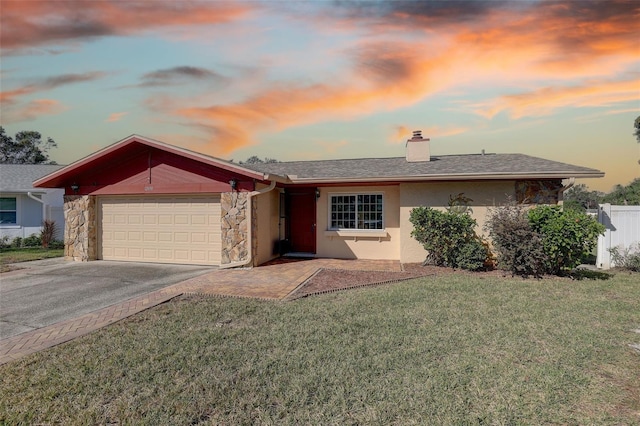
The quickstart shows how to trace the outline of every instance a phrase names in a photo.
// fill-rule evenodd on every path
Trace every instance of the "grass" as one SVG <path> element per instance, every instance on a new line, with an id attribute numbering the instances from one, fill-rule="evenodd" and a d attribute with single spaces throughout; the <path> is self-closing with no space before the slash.
<path id="1" fill-rule="evenodd" d="M 64 249 L 44 249 L 40 247 L 28 247 L 26 248 L 6 248 L 0 249 L 0 272 L 6 272 L 12 269 L 8 265 L 12 263 L 16 263 L 64 256 Z"/>
<path id="2" fill-rule="evenodd" d="M 640 356 L 628 345 L 640 342 L 640 300 L 639 274 L 620 273 L 606 281 L 556 279 L 534 280 L 487 278 L 458 275 L 419 279 L 387 286 L 340 292 L 288 302 L 268 302 L 244 299 L 183 297 L 69 343 L 0 367 L 0 424 L 383 424 L 636 424 L 640 422 Z"/>

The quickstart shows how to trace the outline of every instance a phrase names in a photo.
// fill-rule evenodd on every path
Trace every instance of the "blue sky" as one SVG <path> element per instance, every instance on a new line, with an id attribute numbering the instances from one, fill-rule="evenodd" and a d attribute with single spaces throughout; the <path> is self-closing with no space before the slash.
<path id="1" fill-rule="evenodd" d="M 615 184 L 625 184 L 640 175 L 640 146 L 632 136 L 634 120 L 640 113 L 640 2 L 634 1 L 539 1 L 357 2 L 89 1 L 1 1 L 1 123 L 10 135 L 22 130 L 36 130 L 57 141 L 59 147 L 50 154 L 58 163 L 67 164 L 134 133 L 227 159 L 243 160 L 252 155 L 283 160 L 403 156 L 405 141 L 416 128 L 432 139 L 432 152 L 437 155 L 486 152 L 517 152 L 600 169 L 607 177 L 583 181 L 592 188 L 607 191 Z"/>

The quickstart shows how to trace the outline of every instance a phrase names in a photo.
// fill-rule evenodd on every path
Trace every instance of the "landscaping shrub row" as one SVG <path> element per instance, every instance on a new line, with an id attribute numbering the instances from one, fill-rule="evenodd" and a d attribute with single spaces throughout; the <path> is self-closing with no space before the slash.
<path id="1" fill-rule="evenodd" d="M 491 240 L 491 244 L 475 233 L 477 222 L 470 215 L 470 209 L 461 209 L 452 202 L 446 212 L 426 207 L 412 209 L 409 219 L 414 226 L 412 236 L 423 245 L 428 254 L 424 263 L 475 271 L 489 268 L 494 265 L 515 275 L 540 277 L 545 274 L 559 275 L 578 266 L 583 258 L 596 247 L 598 235 L 603 234 L 605 229 L 595 218 L 576 210 L 563 210 L 557 206 L 538 206 L 531 209 L 524 205 L 512 204 L 495 208 L 490 211 L 485 227 Z"/>
<path id="2" fill-rule="evenodd" d="M 13 248 L 22 248 L 39 247 L 55 249 L 64 248 L 64 243 L 62 241 L 54 239 L 57 232 L 57 226 L 55 222 L 50 220 L 45 220 L 40 234 L 32 234 L 27 237 L 15 237 L 12 239 L 8 236 L 3 236 L 0 240 L 0 249 Z"/>

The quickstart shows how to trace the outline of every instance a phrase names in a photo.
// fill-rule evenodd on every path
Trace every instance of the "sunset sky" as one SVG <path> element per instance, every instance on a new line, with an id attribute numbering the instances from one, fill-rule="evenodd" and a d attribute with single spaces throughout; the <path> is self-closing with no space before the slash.
<path id="1" fill-rule="evenodd" d="M 640 175 L 640 147 L 633 135 L 633 122 L 640 113 L 640 1 L 407 1 L 333 2 L 102 0 L 66 1 L 0 0 L 1 32 L 1 123 L 10 136 L 21 130 L 36 130 L 59 143 L 50 157 L 65 165 L 134 133 L 226 159 L 243 160 L 252 155 L 285 160 L 404 156 L 404 143 L 415 128 L 432 140 L 433 155 L 488 152 L 521 153 L 601 169 L 607 177 L 580 181 L 593 189 L 609 191 L 614 184 L 626 184 Z"/>

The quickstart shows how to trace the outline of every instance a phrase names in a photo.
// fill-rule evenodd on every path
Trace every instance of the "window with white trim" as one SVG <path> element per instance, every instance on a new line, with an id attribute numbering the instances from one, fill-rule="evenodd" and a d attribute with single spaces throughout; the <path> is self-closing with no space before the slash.
<path id="1" fill-rule="evenodd" d="M 17 225 L 17 197 L 0 197 L 0 225 Z"/>
<path id="2" fill-rule="evenodd" d="M 331 230 L 380 230 L 384 229 L 384 203 L 383 194 L 379 193 L 364 193 L 360 194 L 331 194 L 329 198 L 329 222 Z"/>

